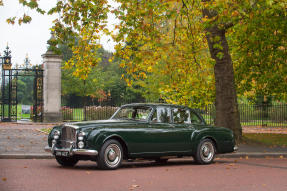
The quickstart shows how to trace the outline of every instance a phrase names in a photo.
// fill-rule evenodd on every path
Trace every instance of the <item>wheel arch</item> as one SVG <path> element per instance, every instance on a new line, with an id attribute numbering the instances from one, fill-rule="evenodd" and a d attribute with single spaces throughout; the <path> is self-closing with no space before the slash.
<path id="1" fill-rule="evenodd" d="M 200 141 L 200 142 L 205 139 L 208 139 L 212 141 L 214 145 L 215 149 L 215 153 L 219 152 L 218 151 L 218 144 L 215 138 L 211 136 L 207 135 L 208 136 L 203 136 Z"/>
<path id="2" fill-rule="evenodd" d="M 108 136 L 105 140 L 104 138 L 103 144 L 107 141 L 113 139 L 118 141 L 121 145 L 123 149 L 124 159 L 128 159 L 128 147 L 126 143 L 122 137 L 118 135 L 112 135 Z"/>
<path id="3" fill-rule="evenodd" d="M 218 145 L 219 147 L 218 142 L 215 137 L 210 135 L 211 134 L 206 134 L 206 131 L 205 133 L 201 132 L 203 133 L 198 133 L 197 135 L 193 135 L 193 141 L 195 144 L 193 146 L 193 154 L 195 154 L 197 150 L 197 148 L 201 141 L 205 139 L 210 139 L 213 143 L 215 148 L 215 152 L 218 153 L 218 151 L 220 151 L 218 147 Z"/>

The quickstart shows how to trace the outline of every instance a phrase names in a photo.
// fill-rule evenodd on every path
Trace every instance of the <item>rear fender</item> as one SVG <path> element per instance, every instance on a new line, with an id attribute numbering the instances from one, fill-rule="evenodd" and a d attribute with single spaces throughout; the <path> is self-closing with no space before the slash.
<path id="1" fill-rule="evenodd" d="M 195 154 L 198 146 L 201 141 L 205 139 L 209 139 L 212 140 L 216 149 L 216 151 L 218 150 L 217 139 L 213 136 L 212 136 L 206 131 L 194 131 L 191 137 L 192 144 L 192 148 L 193 154 Z"/>

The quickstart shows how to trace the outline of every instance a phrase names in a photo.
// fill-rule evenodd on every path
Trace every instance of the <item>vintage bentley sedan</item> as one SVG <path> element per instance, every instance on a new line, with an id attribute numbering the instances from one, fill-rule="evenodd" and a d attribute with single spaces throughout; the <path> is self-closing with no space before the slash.
<path id="1" fill-rule="evenodd" d="M 119 108 L 109 120 L 103 120 L 82 122 L 68 123 L 53 128 L 48 137 L 48 146 L 45 147 L 45 151 L 50 152 L 54 155 L 58 163 L 63 166 L 73 166 L 80 160 L 90 160 L 97 161 L 98 167 L 102 169 L 115 169 L 119 167 L 124 159 L 135 159 L 139 158 L 150 159 L 160 162 L 166 162 L 169 157 L 175 157 L 192 156 L 198 164 L 208 164 L 212 163 L 216 153 L 226 153 L 235 151 L 236 149 L 233 132 L 226 128 L 216 127 L 207 125 L 202 116 L 194 110 L 190 108 L 176 105 L 160 104 L 127 104 Z"/>

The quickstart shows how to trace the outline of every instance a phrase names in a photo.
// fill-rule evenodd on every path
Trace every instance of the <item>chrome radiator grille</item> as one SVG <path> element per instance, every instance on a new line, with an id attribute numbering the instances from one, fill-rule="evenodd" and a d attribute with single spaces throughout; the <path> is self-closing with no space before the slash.
<path id="1" fill-rule="evenodd" d="M 61 146 L 65 148 L 69 148 L 71 144 L 71 142 L 76 142 L 76 129 L 73 128 L 68 126 L 64 126 L 62 129 L 60 141 Z"/>

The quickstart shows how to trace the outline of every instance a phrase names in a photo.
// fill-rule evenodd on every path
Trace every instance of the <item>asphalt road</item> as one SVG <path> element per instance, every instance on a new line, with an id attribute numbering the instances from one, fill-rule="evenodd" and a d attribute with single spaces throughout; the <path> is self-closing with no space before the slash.
<path id="1" fill-rule="evenodd" d="M 150 161 L 144 162 L 140 162 L 124 163 L 123 167 L 117 170 L 108 171 L 98 170 L 95 162 L 81 161 L 73 168 L 64 168 L 59 166 L 54 159 L 0 159 L 0 191 L 7 191 L 70 191 L 127 191 L 131 190 L 138 191 L 198 191 L 232 191 L 287 191 L 287 158 L 259 159 L 243 158 L 245 159 L 216 159 L 214 164 L 204 166 L 193 163 L 192 159 L 171 160 L 167 164 L 161 165 Z"/>

